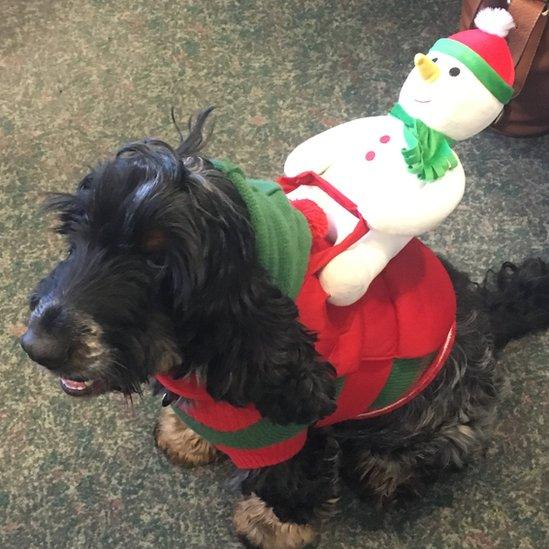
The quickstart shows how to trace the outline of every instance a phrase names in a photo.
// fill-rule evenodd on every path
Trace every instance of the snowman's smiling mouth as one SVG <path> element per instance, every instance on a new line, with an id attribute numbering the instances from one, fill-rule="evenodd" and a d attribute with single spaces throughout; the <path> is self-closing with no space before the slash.
<path id="1" fill-rule="evenodd" d="M 414 99 L 415 103 L 416 102 L 424 104 L 429 103 L 433 100 L 424 100 Z"/>

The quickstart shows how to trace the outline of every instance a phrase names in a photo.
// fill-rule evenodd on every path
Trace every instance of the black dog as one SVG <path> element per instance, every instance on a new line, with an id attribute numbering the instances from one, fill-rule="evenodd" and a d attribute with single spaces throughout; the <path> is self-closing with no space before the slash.
<path id="1" fill-rule="evenodd" d="M 46 208 L 58 214 L 58 231 L 67 238 L 68 254 L 38 285 L 30 299 L 31 317 L 21 343 L 31 358 L 60 377 L 64 391 L 77 396 L 115 390 L 132 395 L 154 374 L 170 371 L 181 377 L 193 371 L 203 380 L 211 397 L 239 406 L 253 402 L 262 415 L 278 423 L 311 423 L 333 411 L 334 383 L 332 368 L 315 353 L 314 338 L 298 323 L 296 304 L 274 287 L 256 258 L 253 234 L 245 205 L 230 181 L 198 153 L 203 144 L 203 127 L 211 109 L 202 110 L 177 148 L 151 138 L 122 147 L 113 158 L 83 177 L 74 194 L 51 195 Z M 483 448 L 489 436 L 502 380 L 494 358 L 508 341 L 549 326 L 549 269 L 545 263 L 531 258 L 518 267 L 508 263 L 478 286 L 445 262 L 457 295 L 457 338 L 452 354 L 434 382 L 409 404 L 389 414 L 364 421 L 350 421 L 325 429 L 311 429 L 304 449 L 292 459 L 279 465 L 247 471 L 241 475 L 243 498 L 236 509 L 235 526 L 240 537 L 254 547 L 301 547 L 314 539 L 314 523 L 337 502 L 341 475 L 361 491 L 386 501 L 402 489 L 416 490 L 420 481 L 438 471 L 462 465 Z M 216 451 L 165 408 L 156 429 L 157 443 L 174 462 L 190 464 L 204 463 L 217 457 Z"/>

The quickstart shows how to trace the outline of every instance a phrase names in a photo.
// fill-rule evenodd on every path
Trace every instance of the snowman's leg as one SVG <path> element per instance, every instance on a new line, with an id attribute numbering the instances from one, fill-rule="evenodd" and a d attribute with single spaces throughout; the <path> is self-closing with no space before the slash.
<path id="1" fill-rule="evenodd" d="M 376 230 L 370 230 L 360 241 L 351 248 L 341 253 L 328 263 L 321 273 L 319 278 L 324 291 L 330 295 L 329 302 L 338 306 L 346 306 L 355 302 L 364 295 L 373 279 L 384 269 L 389 262 L 410 240 L 411 236 L 386 234 Z"/>

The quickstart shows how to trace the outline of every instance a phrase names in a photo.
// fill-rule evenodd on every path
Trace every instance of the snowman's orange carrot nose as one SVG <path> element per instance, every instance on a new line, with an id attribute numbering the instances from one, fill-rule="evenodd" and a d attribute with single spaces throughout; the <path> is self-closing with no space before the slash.
<path id="1" fill-rule="evenodd" d="M 423 79 L 428 82 L 432 82 L 436 81 L 440 74 L 440 69 L 435 62 L 434 62 L 424 54 L 419 53 L 414 56 L 414 62 L 415 66 L 418 70 Z"/>

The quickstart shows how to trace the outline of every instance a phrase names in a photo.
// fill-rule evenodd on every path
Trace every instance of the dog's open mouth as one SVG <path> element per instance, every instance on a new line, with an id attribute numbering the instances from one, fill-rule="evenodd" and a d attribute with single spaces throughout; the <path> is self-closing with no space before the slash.
<path id="1" fill-rule="evenodd" d="M 64 392 L 71 396 L 82 396 L 101 393 L 104 389 L 104 383 L 100 380 L 92 380 L 79 377 L 71 378 L 60 377 L 60 386 Z"/>

